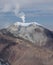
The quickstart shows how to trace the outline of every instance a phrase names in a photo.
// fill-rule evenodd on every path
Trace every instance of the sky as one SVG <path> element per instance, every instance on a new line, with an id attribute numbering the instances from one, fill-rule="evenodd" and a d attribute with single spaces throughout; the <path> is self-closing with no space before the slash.
<path id="1" fill-rule="evenodd" d="M 25 18 L 26 22 L 36 22 L 43 25 L 45 27 L 51 30 L 53 30 L 53 0 L 0 0 L 0 28 L 8 27 L 10 25 L 18 21 L 22 22 L 20 21 L 22 21 L 19 15 L 20 14 L 25 13 L 22 15 L 25 15 L 26 19 Z"/>

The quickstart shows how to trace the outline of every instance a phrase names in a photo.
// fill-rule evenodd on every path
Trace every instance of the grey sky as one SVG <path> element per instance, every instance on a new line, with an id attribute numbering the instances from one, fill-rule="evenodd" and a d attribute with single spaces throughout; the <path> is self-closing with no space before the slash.
<path id="1" fill-rule="evenodd" d="M 20 10 L 22 9 L 20 8 L 33 8 L 34 6 L 34 8 L 46 11 L 53 11 L 53 0 L 0 0 L 0 12 L 9 12 L 10 11 L 16 13 Z"/>

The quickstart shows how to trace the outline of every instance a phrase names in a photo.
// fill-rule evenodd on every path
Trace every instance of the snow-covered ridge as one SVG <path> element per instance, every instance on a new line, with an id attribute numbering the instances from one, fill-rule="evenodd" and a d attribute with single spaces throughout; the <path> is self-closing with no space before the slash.
<path id="1" fill-rule="evenodd" d="M 25 23 L 21 22 L 17 22 L 13 24 L 16 26 L 19 26 L 17 25 L 24 26 L 28 26 L 32 24 L 39 25 L 41 25 L 36 22 L 23 22 Z"/>

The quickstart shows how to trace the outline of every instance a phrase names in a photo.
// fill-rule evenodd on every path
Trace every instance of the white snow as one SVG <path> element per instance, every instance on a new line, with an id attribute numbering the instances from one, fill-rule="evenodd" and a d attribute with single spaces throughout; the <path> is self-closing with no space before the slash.
<path id="1" fill-rule="evenodd" d="M 36 22 L 17 22 L 13 24 L 16 26 L 20 26 L 18 25 L 23 26 L 29 26 L 30 24 L 41 25 Z"/>

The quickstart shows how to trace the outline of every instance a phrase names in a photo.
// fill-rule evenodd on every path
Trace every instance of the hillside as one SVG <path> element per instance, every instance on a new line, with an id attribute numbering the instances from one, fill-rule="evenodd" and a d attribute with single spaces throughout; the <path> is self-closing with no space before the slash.
<path id="1" fill-rule="evenodd" d="M 35 46 L 31 43 L 28 41 L 22 39 L 14 38 L 11 36 L 4 35 L 0 33 L 0 59 L 1 65 L 3 64 L 4 65 L 5 64 L 6 65 L 10 64 L 8 65 L 53 65 L 53 51 L 48 49 L 43 48 Z"/>

